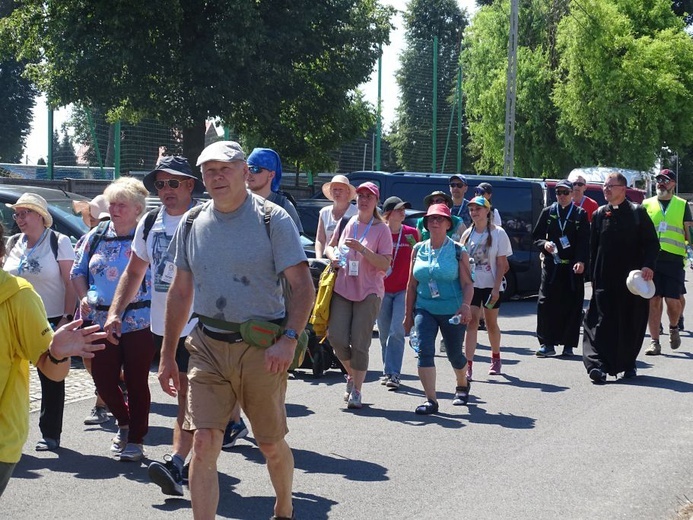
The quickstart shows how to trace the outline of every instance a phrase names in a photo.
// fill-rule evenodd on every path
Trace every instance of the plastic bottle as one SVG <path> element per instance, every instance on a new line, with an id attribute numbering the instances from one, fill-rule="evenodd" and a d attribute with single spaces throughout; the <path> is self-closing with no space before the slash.
<path id="1" fill-rule="evenodd" d="M 97 289 L 95 285 L 91 285 L 88 292 L 87 293 L 87 302 L 91 305 L 96 305 L 98 302 L 98 293 Z"/>
<path id="2" fill-rule="evenodd" d="M 553 252 L 551 253 L 555 264 L 559 264 L 562 262 L 561 261 L 556 244 L 552 242 L 548 242 L 553 246 Z"/>
<path id="3" fill-rule="evenodd" d="M 689 244 L 687 247 L 686 245 L 686 250 L 689 268 L 693 270 L 693 249 Z"/>
<path id="4" fill-rule="evenodd" d="M 476 264 L 474 259 L 470 254 L 469 260 L 470 270 L 472 282 L 476 281 L 475 280 L 475 274 Z"/>
<path id="5" fill-rule="evenodd" d="M 417 331 L 413 328 L 410 332 L 409 337 L 410 347 L 417 353 L 419 352 L 419 348 L 420 342 Z"/>
<path id="6" fill-rule="evenodd" d="M 340 245 L 338 252 L 339 257 L 338 255 L 339 266 L 343 268 L 346 267 L 347 263 L 347 257 L 349 250 L 348 246 L 343 245 L 341 247 Z"/>
<path id="7" fill-rule="evenodd" d="M 449 319 L 449 324 L 456 325 L 460 325 L 461 323 L 461 316 L 460 314 L 456 314 Z"/>

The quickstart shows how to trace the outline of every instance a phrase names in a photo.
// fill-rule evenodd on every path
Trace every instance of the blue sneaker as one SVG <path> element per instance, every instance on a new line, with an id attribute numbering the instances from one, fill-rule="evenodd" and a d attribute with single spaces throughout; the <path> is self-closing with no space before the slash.
<path id="1" fill-rule="evenodd" d="M 536 356 L 539 357 L 546 357 L 555 356 L 556 352 L 554 346 L 550 345 L 542 345 L 536 352 Z"/>
<path id="2" fill-rule="evenodd" d="M 245 438 L 248 434 L 248 429 L 241 417 L 240 423 L 236 423 L 232 421 L 229 422 L 225 431 L 222 446 L 222 448 L 227 449 L 234 447 L 238 439 Z"/>

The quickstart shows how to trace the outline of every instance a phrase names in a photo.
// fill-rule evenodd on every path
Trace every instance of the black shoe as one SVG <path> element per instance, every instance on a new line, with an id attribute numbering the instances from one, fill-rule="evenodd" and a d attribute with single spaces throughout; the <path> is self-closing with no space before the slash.
<path id="1" fill-rule="evenodd" d="M 683 315 L 679 318 L 677 326 L 679 331 L 682 332 L 685 330 L 684 327 L 684 319 Z"/>
<path id="2" fill-rule="evenodd" d="M 623 377 L 624 379 L 628 379 L 633 378 L 637 376 L 637 370 L 635 367 L 627 370 L 623 373 Z"/>
<path id="3" fill-rule="evenodd" d="M 172 496 L 184 496 L 182 485 L 183 481 L 181 473 L 169 454 L 164 457 L 164 464 L 157 462 L 152 462 L 148 468 L 148 473 L 151 480 L 159 486 L 164 494 Z"/>
<path id="4" fill-rule="evenodd" d="M 574 354 L 574 347 L 571 347 L 565 346 L 563 349 L 561 356 L 562 357 L 572 357 Z"/>
<path id="5" fill-rule="evenodd" d="M 590 379 L 596 384 L 605 384 L 607 376 L 605 372 L 604 372 L 599 368 L 594 368 L 590 370 L 589 375 Z"/>
<path id="6" fill-rule="evenodd" d="M 479 320 L 479 324 L 478 329 L 479 330 L 485 331 L 486 330 L 486 326 L 485 321 L 483 318 Z"/>
<path id="7" fill-rule="evenodd" d="M 435 401 L 427 400 L 424 404 L 420 405 L 415 409 L 415 413 L 419 415 L 428 415 L 432 414 L 437 413 L 439 409 L 439 404 Z"/>

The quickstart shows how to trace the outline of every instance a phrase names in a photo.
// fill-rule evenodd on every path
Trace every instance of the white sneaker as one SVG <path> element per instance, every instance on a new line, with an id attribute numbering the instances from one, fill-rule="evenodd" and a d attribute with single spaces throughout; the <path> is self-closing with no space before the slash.
<path id="1" fill-rule="evenodd" d="M 127 428 L 123 429 L 119 428 L 118 431 L 112 440 L 112 444 L 110 450 L 115 453 L 121 453 L 127 445 L 127 440 L 129 431 Z"/>
<path id="2" fill-rule="evenodd" d="M 347 406 L 350 409 L 358 409 L 362 408 L 361 396 L 361 392 L 360 392 L 354 388 L 351 392 L 348 399 Z"/>
<path id="3" fill-rule="evenodd" d="M 144 456 L 144 450 L 142 444 L 128 443 L 125 447 L 120 453 L 118 457 L 120 461 L 134 461 L 132 462 L 140 461 Z"/>

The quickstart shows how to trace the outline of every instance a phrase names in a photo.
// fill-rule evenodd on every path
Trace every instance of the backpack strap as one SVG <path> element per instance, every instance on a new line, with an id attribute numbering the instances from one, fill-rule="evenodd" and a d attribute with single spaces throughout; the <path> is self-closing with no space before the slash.
<path id="1" fill-rule="evenodd" d="M 146 213 L 143 229 L 143 238 L 144 242 L 146 242 L 149 234 L 155 222 L 159 212 L 161 208 L 155 208 Z"/>
<path id="2" fill-rule="evenodd" d="M 6 243 L 6 252 L 9 253 L 13 248 L 15 246 L 21 235 L 21 233 L 17 233 L 9 237 Z"/>
<path id="3" fill-rule="evenodd" d="M 194 207 L 189 211 L 185 221 L 184 236 L 184 242 L 186 242 L 192 227 L 194 221 L 199 215 L 203 208 L 207 206 L 207 204 L 203 204 Z"/>
<path id="4" fill-rule="evenodd" d="M 271 231 L 270 227 L 271 217 L 271 213 L 272 209 L 266 198 L 263 205 L 263 220 L 268 238 L 269 238 L 271 244 Z"/>

